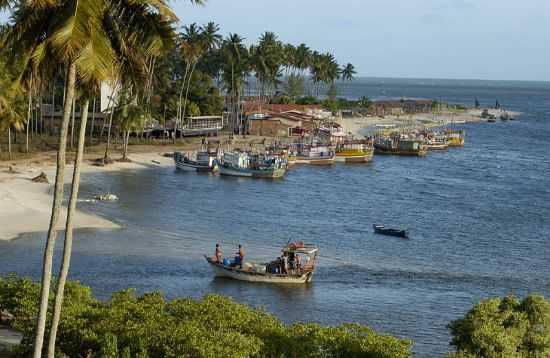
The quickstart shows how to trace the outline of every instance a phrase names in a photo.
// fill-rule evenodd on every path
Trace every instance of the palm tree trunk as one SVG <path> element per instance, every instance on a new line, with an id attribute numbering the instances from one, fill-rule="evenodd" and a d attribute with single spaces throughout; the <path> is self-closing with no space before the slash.
<path id="1" fill-rule="evenodd" d="M 29 131 L 31 123 L 32 109 L 32 73 L 30 82 L 28 98 L 28 110 L 27 114 L 26 133 L 26 153 L 29 153 Z"/>
<path id="2" fill-rule="evenodd" d="M 49 134 L 52 135 L 53 135 L 53 125 L 54 121 L 55 105 L 55 80 L 53 81 L 52 92 L 52 106 L 51 110 L 50 123 Z"/>
<path id="3" fill-rule="evenodd" d="M 73 97 L 72 108 L 71 128 L 71 134 L 70 149 L 73 150 L 74 146 L 74 133 L 75 119 L 75 115 L 76 99 L 77 98 Z"/>
<path id="4" fill-rule="evenodd" d="M 174 125 L 173 142 L 174 144 L 176 141 L 177 128 L 179 123 L 183 118 L 184 114 L 182 114 L 182 99 L 186 81 L 189 70 L 189 64 L 186 64 L 186 67 L 184 77 L 182 81 L 182 86 L 179 95 L 178 105 L 178 109 L 176 121 Z"/>
<path id="5" fill-rule="evenodd" d="M 9 156 L 9 160 L 12 160 L 12 156 L 11 143 L 11 126 L 8 125 L 8 148 Z"/>
<path id="6" fill-rule="evenodd" d="M 93 145 L 93 136 L 95 125 L 95 112 L 96 102 L 96 98 L 95 95 L 93 99 L 92 112 L 92 119 L 89 136 L 89 144 L 92 145 Z"/>
<path id="7" fill-rule="evenodd" d="M 125 161 L 127 160 L 128 145 L 129 141 L 130 130 L 128 130 L 123 133 L 123 147 L 122 160 Z"/>
<path id="8" fill-rule="evenodd" d="M 191 69 L 188 80 L 186 88 L 185 98 L 183 110 L 182 115 L 182 123 L 185 118 L 187 106 L 188 94 L 191 81 L 193 73 L 195 69 L 197 62 L 194 62 L 194 63 Z M 183 134 L 181 133 L 180 133 L 181 135 Z"/>
<path id="9" fill-rule="evenodd" d="M 89 99 L 85 98 L 81 108 L 81 120 L 77 152 L 75 158 L 70 198 L 66 221 L 65 236 L 63 252 L 63 257 L 58 281 L 51 327 L 47 352 L 47 358 L 54 358 L 56 338 L 58 326 L 60 319 L 64 294 L 65 285 L 68 274 L 72 252 L 73 226 L 73 217 L 75 214 L 80 181 L 80 172 L 85 143 L 86 127 L 88 113 Z"/>
<path id="10" fill-rule="evenodd" d="M 68 68 L 67 93 L 66 100 L 64 104 L 64 108 L 63 119 L 59 135 L 59 144 L 57 156 L 57 164 L 54 197 L 50 222 L 44 255 L 41 286 L 41 295 L 39 311 L 35 333 L 34 351 L 33 358 L 40 358 L 42 354 L 43 343 L 45 330 L 51 281 L 54 248 L 57 232 L 56 230 L 59 219 L 62 204 L 64 185 L 65 166 L 67 134 L 71 111 L 71 104 L 75 94 L 76 72 L 76 65 L 73 61 Z"/>
<path id="11" fill-rule="evenodd" d="M 107 140 L 105 152 L 104 157 L 104 163 L 108 161 L 109 159 L 110 142 L 111 138 L 111 131 L 113 119 L 114 111 L 114 102 L 112 99 L 118 86 L 118 82 L 115 82 L 115 84 L 112 91 L 111 98 L 109 102 L 113 104 L 112 108 L 110 108 L 111 112 L 110 113 L 109 123 L 107 136 Z"/>

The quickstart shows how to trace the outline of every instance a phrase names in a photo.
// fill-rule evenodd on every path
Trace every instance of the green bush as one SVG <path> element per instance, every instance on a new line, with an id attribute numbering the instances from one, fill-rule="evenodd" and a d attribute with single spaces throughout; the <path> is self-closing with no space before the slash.
<path id="1" fill-rule="evenodd" d="M 550 301 L 539 295 L 529 295 L 522 302 L 513 296 L 483 300 L 472 308 L 464 317 L 452 322 L 449 326 L 453 338 L 451 344 L 456 347 L 458 353 L 451 353 L 449 357 L 458 358 L 480 357 L 490 358 L 505 357 L 509 358 L 520 357 L 550 357 Z"/>
<path id="2" fill-rule="evenodd" d="M 358 324 L 347 324 L 336 327 L 326 327 L 316 324 L 304 324 L 286 325 L 268 313 L 239 304 L 226 297 L 211 295 L 200 300 L 182 299 L 166 301 L 160 293 L 150 293 L 139 297 L 131 290 L 115 293 L 110 300 L 103 302 L 92 297 L 90 288 L 71 281 L 68 286 L 58 333 L 57 356 L 80 357 L 269 357 L 275 358 L 308 357 L 365 357 L 398 358 L 410 356 L 411 342 L 380 334 Z M 20 279 L 12 276 L 0 281 L 0 307 L 15 313 L 14 327 L 24 332 L 25 338 L 16 353 L 22 357 L 30 354 L 39 292 L 38 285 L 26 279 Z"/>

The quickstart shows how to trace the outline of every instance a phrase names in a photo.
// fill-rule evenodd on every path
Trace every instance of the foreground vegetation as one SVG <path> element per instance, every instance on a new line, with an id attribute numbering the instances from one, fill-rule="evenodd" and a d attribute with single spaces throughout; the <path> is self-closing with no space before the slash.
<path id="1" fill-rule="evenodd" d="M 484 300 L 475 306 L 462 318 L 452 322 L 449 326 L 453 338 L 451 344 L 457 348 L 458 352 L 451 354 L 449 358 L 472 358 L 476 357 L 487 358 L 535 358 L 550 357 L 550 301 L 539 295 L 529 295 L 521 301 L 514 296 L 508 296 L 504 298 L 496 298 Z"/>
<path id="2" fill-rule="evenodd" d="M 412 342 L 377 333 L 366 327 L 355 324 L 349 324 L 333 327 L 300 323 L 288 326 L 266 312 L 235 303 L 229 298 L 212 295 L 198 301 L 189 299 L 165 300 L 160 293 L 152 293 L 137 297 L 132 290 L 115 293 L 108 301 L 102 302 L 92 296 L 91 289 L 76 282 L 67 282 L 62 316 L 59 326 L 55 357 L 264 357 L 365 357 L 398 358 L 410 356 Z M 22 343 L 16 350 L 16 356 L 25 357 L 31 355 L 35 326 L 35 317 L 38 312 L 39 285 L 27 279 L 22 279 L 12 276 L 0 281 L 0 308 L 11 312 L 16 316 L 11 326 L 25 334 Z"/>
<path id="3" fill-rule="evenodd" d="M 56 357 L 214 357 L 218 356 L 247 357 L 362 357 L 398 358 L 411 356 L 412 341 L 379 334 L 369 328 L 356 324 L 345 324 L 334 328 L 311 323 L 284 324 L 263 310 L 249 308 L 222 296 L 210 295 L 199 301 L 188 299 L 165 300 L 160 293 L 150 293 L 139 297 L 131 290 L 114 293 L 108 301 L 100 301 L 93 297 L 90 288 L 70 280 L 67 284 L 62 318 L 59 327 Z M 513 296 L 482 300 L 462 317 L 448 324 L 452 337 L 451 345 L 457 350 L 448 354 L 448 358 L 527 358 L 550 357 L 550 301 L 539 295 L 531 295 L 521 300 Z M 15 349 L 16 356 L 25 357 L 31 353 L 40 291 L 39 284 L 24 278 L 10 276 L 0 280 L 0 310 L 11 312 L 14 318 L 10 326 L 24 334 L 22 344 Z"/>

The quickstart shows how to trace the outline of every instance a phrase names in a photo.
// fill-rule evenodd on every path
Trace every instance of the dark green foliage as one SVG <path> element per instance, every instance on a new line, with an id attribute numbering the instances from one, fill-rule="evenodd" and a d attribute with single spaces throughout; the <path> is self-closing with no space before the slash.
<path id="1" fill-rule="evenodd" d="M 324 327 L 317 324 L 298 324 L 287 326 L 268 313 L 235 303 L 231 299 L 215 295 L 207 296 L 201 300 L 182 299 L 167 301 L 158 293 L 152 293 L 137 297 L 132 290 L 115 293 L 107 302 L 101 302 L 93 298 L 89 288 L 70 281 L 67 285 L 67 296 L 65 300 L 59 330 L 57 350 L 60 357 L 175 357 L 320 357 L 363 357 L 398 358 L 410 356 L 411 342 L 379 334 L 365 327 L 354 324 L 331 327 Z M 17 354 L 22 357 L 27 355 L 30 350 L 38 295 L 38 285 L 28 280 L 11 277 L 0 281 L 0 306 L 14 313 L 16 317 L 14 327 L 25 333 L 25 339 Z"/>
<path id="2" fill-rule="evenodd" d="M 306 97 L 302 97 L 296 100 L 296 104 L 305 105 L 314 105 L 319 104 L 321 103 L 319 99 L 317 97 L 311 96 L 304 96 Z"/>
<path id="3" fill-rule="evenodd" d="M 453 353 L 449 356 L 455 358 L 472 357 L 483 357 L 490 358 L 505 357 L 509 358 L 518 357 L 550 357 L 550 302 L 540 295 L 530 295 L 522 301 L 513 296 L 485 300 L 476 305 L 462 318 L 452 322 L 449 327 L 453 337 L 451 344 L 457 348 L 458 353 Z"/>

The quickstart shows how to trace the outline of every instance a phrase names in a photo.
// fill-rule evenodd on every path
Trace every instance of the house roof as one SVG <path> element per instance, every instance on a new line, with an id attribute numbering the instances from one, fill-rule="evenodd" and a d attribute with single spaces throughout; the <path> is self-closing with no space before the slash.
<path id="1" fill-rule="evenodd" d="M 243 104 L 243 113 L 247 114 L 258 113 L 266 113 L 277 114 L 292 111 L 306 112 L 314 110 L 318 110 L 323 107 L 320 105 L 310 105 L 288 104 L 268 104 L 262 101 L 257 100 L 255 101 L 245 101 Z"/>

